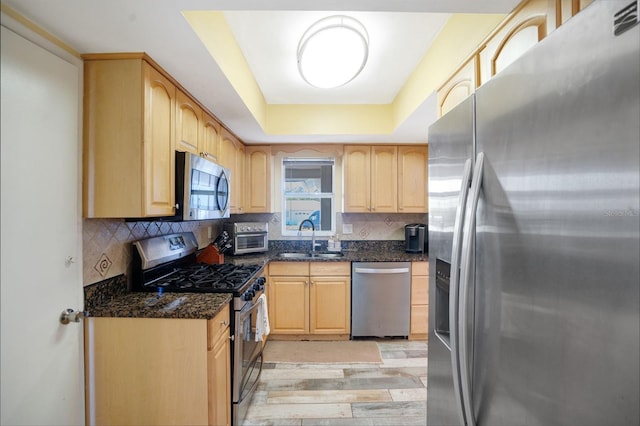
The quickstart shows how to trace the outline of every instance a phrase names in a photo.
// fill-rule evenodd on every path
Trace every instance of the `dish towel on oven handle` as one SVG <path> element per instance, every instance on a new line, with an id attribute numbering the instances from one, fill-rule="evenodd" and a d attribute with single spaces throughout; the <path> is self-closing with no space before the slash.
<path id="1" fill-rule="evenodd" d="M 255 341 L 262 341 L 263 337 L 270 333 L 270 328 L 268 314 L 266 294 L 259 295 L 258 301 L 259 305 L 258 305 L 256 322 Z"/>

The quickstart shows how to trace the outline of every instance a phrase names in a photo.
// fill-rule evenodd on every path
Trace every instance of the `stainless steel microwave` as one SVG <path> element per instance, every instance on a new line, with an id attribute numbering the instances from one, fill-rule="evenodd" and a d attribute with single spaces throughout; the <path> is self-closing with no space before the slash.
<path id="1" fill-rule="evenodd" d="M 176 220 L 200 220 L 224 218 L 228 218 L 230 214 L 230 175 L 229 170 L 207 159 L 191 153 L 176 152 L 176 184 L 175 188 L 176 200 Z"/>

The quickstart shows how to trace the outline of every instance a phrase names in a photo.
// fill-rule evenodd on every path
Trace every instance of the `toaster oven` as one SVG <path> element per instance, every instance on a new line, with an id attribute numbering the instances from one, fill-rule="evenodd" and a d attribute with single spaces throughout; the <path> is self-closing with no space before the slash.
<path id="1" fill-rule="evenodd" d="M 260 222 L 237 222 L 235 223 L 224 223 L 223 228 L 231 235 L 232 251 L 234 255 L 268 251 L 268 223 Z"/>

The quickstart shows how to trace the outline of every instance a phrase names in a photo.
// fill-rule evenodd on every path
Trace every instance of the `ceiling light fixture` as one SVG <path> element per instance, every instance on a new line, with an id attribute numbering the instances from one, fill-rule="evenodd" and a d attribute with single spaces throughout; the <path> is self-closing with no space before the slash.
<path id="1" fill-rule="evenodd" d="M 368 56 L 368 34 L 364 26 L 357 20 L 351 17 L 342 15 L 335 15 L 321 19 L 308 28 L 299 41 L 297 53 L 297 61 L 300 74 L 307 83 L 317 88 L 333 88 L 342 86 L 353 80 L 364 69 Z"/>

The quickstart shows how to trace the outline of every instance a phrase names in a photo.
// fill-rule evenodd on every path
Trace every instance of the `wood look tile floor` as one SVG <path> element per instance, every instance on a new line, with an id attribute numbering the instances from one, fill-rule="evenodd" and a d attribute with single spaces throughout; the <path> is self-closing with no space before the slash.
<path id="1" fill-rule="evenodd" d="M 264 365 L 261 380 L 244 422 L 243 426 L 266 425 L 280 426 L 369 425 L 426 425 L 427 342 L 392 339 L 375 339 L 381 354 L 382 364 L 308 364 L 272 363 Z"/>

